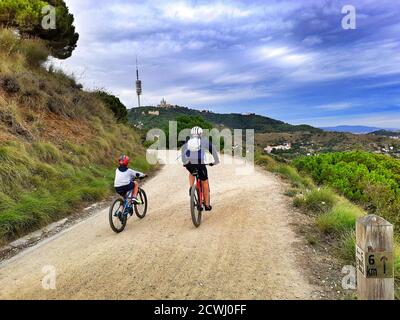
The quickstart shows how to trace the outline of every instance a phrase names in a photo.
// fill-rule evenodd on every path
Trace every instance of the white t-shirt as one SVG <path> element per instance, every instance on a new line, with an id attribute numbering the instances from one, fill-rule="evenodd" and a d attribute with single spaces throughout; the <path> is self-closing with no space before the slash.
<path id="1" fill-rule="evenodd" d="M 132 180 L 138 175 L 140 176 L 144 175 L 141 172 L 135 171 L 131 169 L 127 169 L 126 171 L 120 171 L 118 167 L 116 170 L 116 172 L 114 186 L 115 187 L 120 187 L 124 186 L 129 185 Z"/>

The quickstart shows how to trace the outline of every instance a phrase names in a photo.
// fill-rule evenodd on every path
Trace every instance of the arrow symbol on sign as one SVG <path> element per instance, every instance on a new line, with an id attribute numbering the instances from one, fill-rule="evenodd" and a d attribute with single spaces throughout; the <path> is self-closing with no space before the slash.
<path id="1" fill-rule="evenodd" d="M 385 256 L 383 256 L 380 260 L 382 263 L 383 261 L 384 270 L 384 274 L 386 274 L 386 261 L 389 259 Z"/>

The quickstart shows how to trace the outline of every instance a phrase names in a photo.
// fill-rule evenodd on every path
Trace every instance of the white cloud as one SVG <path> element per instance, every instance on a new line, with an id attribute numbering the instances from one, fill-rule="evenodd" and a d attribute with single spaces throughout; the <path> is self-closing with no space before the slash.
<path id="1" fill-rule="evenodd" d="M 192 5 L 183 1 L 173 3 L 169 2 L 164 5 L 161 8 L 163 16 L 169 19 L 176 20 L 181 20 L 185 22 L 193 22 L 208 23 L 222 20 L 223 19 L 231 19 L 248 17 L 254 13 L 246 8 L 241 8 L 232 3 L 228 4 L 220 2 L 216 3 L 211 3 L 203 5 Z"/>
<path id="2" fill-rule="evenodd" d="M 351 103 L 343 102 L 339 103 L 335 103 L 322 105 L 320 105 L 313 108 L 317 109 L 331 111 L 335 111 L 351 109 L 351 108 L 355 107 L 355 105 Z"/>
<path id="3" fill-rule="evenodd" d="M 321 38 L 317 36 L 306 36 L 308 37 L 304 38 L 302 42 L 306 45 L 308 46 L 312 46 L 317 44 L 321 44 L 323 42 Z"/>

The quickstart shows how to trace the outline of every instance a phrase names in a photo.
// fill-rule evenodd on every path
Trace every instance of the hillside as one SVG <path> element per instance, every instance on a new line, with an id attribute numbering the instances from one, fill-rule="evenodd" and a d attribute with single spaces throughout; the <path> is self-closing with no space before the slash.
<path id="1" fill-rule="evenodd" d="M 376 127 L 362 126 L 361 126 L 341 125 L 343 126 L 325 127 L 321 127 L 322 130 L 330 132 L 352 133 L 355 134 L 366 134 L 370 133 L 374 131 L 380 130 L 381 129 Z"/>
<path id="2" fill-rule="evenodd" d="M 168 121 L 174 121 L 177 117 L 186 115 L 195 116 L 200 116 L 217 127 L 225 127 L 239 129 L 246 129 L 251 128 L 256 130 L 256 132 L 294 132 L 298 131 L 315 132 L 321 132 L 321 130 L 307 125 L 292 125 L 263 116 L 253 114 L 245 115 L 233 113 L 227 114 L 222 114 L 210 112 L 204 112 L 184 107 L 175 106 L 170 108 L 150 107 L 133 108 L 129 112 L 129 121 L 138 127 L 146 129 L 157 128 L 164 128 L 168 126 Z"/>
<path id="3" fill-rule="evenodd" d="M 256 146 L 262 149 L 268 145 L 277 145 L 287 143 L 291 144 L 291 150 L 279 150 L 273 153 L 289 158 L 293 158 L 300 155 L 314 154 L 345 151 L 360 150 L 377 153 L 381 153 L 390 155 L 394 157 L 400 157 L 400 140 L 396 140 L 385 136 L 331 132 L 312 133 L 302 132 L 283 132 L 281 133 L 264 133 L 256 134 Z"/>
<path id="4" fill-rule="evenodd" d="M 387 130 L 381 129 L 383 130 L 379 130 L 369 133 L 370 135 L 381 136 L 389 137 L 394 138 L 399 138 L 400 136 L 400 131 L 393 131 Z"/>
<path id="5" fill-rule="evenodd" d="M 144 157 L 145 151 L 141 145 L 139 136 L 132 128 L 117 122 L 113 114 L 99 98 L 97 94 L 83 91 L 73 78 L 52 68 L 48 70 L 40 66 L 42 61 L 46 60 L 48 54 L 45 45 L 39 40 L 22 40 L 11 30 L 0 29 L 0 242 L 12 239 L 75 211 L 86 202 L 97 201 L 112 193 L 112 189 L 115 161 L 121 153 L 128 153 L 133 159 L 132 165 L 140 170 L 150 170 Z"/>

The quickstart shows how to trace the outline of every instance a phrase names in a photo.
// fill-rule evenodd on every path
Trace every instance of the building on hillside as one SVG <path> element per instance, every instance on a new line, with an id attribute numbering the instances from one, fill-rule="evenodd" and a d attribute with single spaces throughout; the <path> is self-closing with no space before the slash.
<path id="1" fill-rule="evenodd" d="M 160 115 L 160 111 L 158 110 L 154 110 L 156 111 L 148 111 L 148 114 L 151 115 L 159 116 Z"/>
<path id="2" fill-rule="evenodd" d="M 264 151 L 270 154 L 271 153 L 275 150 L 290 150 L 292 148 L 291 143 L 286 143 L 282 145 L 270 146 L 266 146 L 268 147 L 264 148 Z"/>
<path id="3" fill-rule="evenodd" d="M 242 113 L 243 116 L 251 116 L 255 115 L 255 113 L 245 112 L 247 113 Z"/>
<path id="4" fill-rule="evenodd" d="M 163 98 L 158 106 L 160 108 L 171 108 L 172 106 L 172 105 L 167 103 L 165 99 Z"/>

